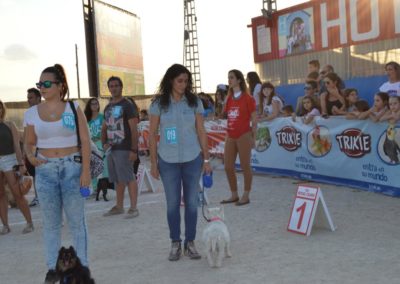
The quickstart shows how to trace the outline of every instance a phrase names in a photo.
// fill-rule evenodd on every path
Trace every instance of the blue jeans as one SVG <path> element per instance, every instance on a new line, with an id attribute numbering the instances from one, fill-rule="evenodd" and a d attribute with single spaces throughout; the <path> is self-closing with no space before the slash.
<path id="1" fill-rule="evenodd" d="M 36 168 L 35 184 L 42 213 L 43 225 L 44 227 L 43 232 L 46 251 L 46 258 L 48 269 L 55 269 L 59 250 L 61 245 L 62 209 L 64 209 L 69 227 L 73 237 L 73 244 L 79 258 L 84 266 L 88 266 L 87 249 L 88 238 L 84 207 L 85 200 L 80 194 L 80 186 L 81 164 L 74 161 L 74 156 L 81 154 L 77 153 L 60 158 L 47 158 L 39 154 L 37 158 L 47 160 L 47 163 L 41 165 Z"/>
<path id="2" fill-rule="evenodd" d="M 167 217 L 170 233 L 170 239 L 173 241 L 181 241 L 180 234 L 181 234 L 180 225 L 180 213 L 181 193 L 182 187 L 185 206 L 185 244 L 189 241 L 195 240 L 196 235 L 198 200 L 198 195 L 199 183 L 203 162 L 202 155 L 198 155 L 194 160 L 183 163 L 169 163 L 165 161 L 159 156 L 158 159 L 158 167 L 164 188 L 167 204 Z"/>

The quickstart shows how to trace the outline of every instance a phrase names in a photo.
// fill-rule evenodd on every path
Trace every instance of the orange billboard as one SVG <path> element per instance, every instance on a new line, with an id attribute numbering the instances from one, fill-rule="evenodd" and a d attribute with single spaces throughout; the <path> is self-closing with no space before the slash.
<path id="1" fill-rule="evenodd" d="M 100 96 L 109 96 L 107 85 L 107 81 L 110 76 L 117 76 L 121 78 L 124 85 L 123 94 L 127 96 L 142 95 L 145 93 L 144 84 L 143 59 L 142 51 L 140 19 L 134 14 L 100 1 L 94 1 L 95 30 L 96 38 L 96 50 L 98 69 L 99 86 Z"/>

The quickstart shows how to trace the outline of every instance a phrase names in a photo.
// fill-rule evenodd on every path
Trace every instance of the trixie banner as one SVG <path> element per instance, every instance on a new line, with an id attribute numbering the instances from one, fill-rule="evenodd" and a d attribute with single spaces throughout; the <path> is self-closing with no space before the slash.
<path id="1" fill-rule="evenodd" d="M 252 150 L 252 166 L 255 172 L 268 173 L 289 176 L 308 180 L 349 186 L 394 196 L 400 196 L 400 181 L 398 177 L 400 170 L 400 124 L 392 125 L 386 123 L 374 123 L 367 120 L 347 120 L 341 117 L 332 117 L 328 119 L 316 118 L 313 124 L 306 125 L 300 122 L 293 122 L 291 118 L 278 118 L 270 122 L 263 122 L 258 124 L 258 128 L 255 149 Z M 224 147 L 226 120 L 205 121 L 210 153 L 222 156 Z M 147 149 L 148 122 L 141 122 L 139 126 L 140 136 L 140 149 Z M 239 168 L 239 159 L 236 164 Z"/>
<path id="2" fill-rule="evenodd" d="M 317 118 L 313 124 L 306 125 L 300 122 L 294 122 L 289 118 L 280 118 L 270 122 L 259 123 L 255 149 L 252 153 L 252 166 L 255 171 L 285 175 L 303 179 L 344 185 L 382 193 L 393 196 L 400 196 L 400 181 L 398 177 L 400 168 L 399 160 L 400 156 L 400 125 L 391 125 L 387 123 L 375 123 L 368 121 L 350 120 L 340 117 L 332 117 L 328 119 Z"/>

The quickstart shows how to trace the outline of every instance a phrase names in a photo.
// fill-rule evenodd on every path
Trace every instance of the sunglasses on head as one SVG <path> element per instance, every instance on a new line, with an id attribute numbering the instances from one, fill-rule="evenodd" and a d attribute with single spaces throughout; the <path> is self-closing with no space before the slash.
<path id="1" fill-rule="evenodd" d="M 46 88 L 50 88 L 52 85 L 53 84 L 57 84 L 60 82 L 56 81 L 51 81 L 47 80 L 43 82 L 41 81 L 37 83 L 36 82 L 36 86 L 39 90 L 42 87 Z"/>

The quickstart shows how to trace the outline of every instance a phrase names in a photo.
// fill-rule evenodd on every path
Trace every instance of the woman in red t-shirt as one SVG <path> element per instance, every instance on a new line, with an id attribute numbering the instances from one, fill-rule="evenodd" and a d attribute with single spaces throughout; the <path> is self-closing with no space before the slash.
<path id="1" fill-rule="evenodd" d="M 228 72 L 229 89 L 224 111 L 227 116 L 227 137 L 225 142 L 224 157 L 225 170 L 231 191 L 231 198 L 221 201 L 222 204 L 229 203 L 234 203 L 239 206 L 250 203 L 249 194 L 251 189 L 252 177 L 252 171 L 250 163 L 251 157 L 251 150 L 254 146 L 257 128 L 256 115 L 256 106 L 254 98 L 248 92 L 243 74 L 238 70 L 232 70 Z M 238 153 L 239 154 L 240 164 L 244 177 L 244 195 L 239 199 L 235 166 L 235 161 Z"/>

